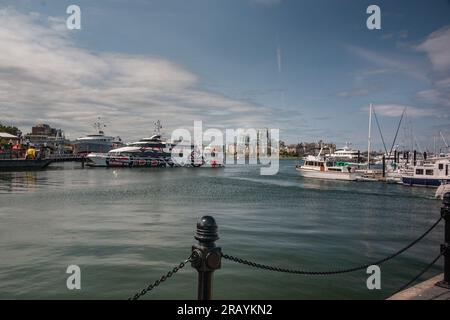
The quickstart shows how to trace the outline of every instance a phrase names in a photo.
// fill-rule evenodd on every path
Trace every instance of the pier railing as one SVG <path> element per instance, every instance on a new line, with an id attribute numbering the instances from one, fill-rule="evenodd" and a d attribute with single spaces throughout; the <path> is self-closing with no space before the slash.
<path id="1" fill-rule="evenodd" d="M 218 227 L 214 218 L 210 216 L 204 216 L 198 221 L 195 236 L 198 243 L 192 246 L 191 252 L 187 259 L 182 262 L 167 273 L 128 299 L 131 300 L 136 300 L 157 287 L 183 268 L 189 263 L 198 271 L 198 292 L 197 296 L 198 300 L 211 300 L 213 296 L 213 275 L 215 271 L 221 268 L 222 259 L 247 266 L 253 268 L 277 272 L 300 275 L 317 276 L 323 276 L 347 273 L 364 270 L 373 265 L 380 265 L 395 258 L 417 244 L 439 225 L 443 219 L 445 223 L 444 230 L 444 242 L 440 246 L 439 254 L 422 270 L 410 281 L 394 292 L 393 294 L 397 293 L 407 288 L 420 278 L 426 272 L 442 257 L 444 257 L 444 276 L 443 280 L 435 284 L 450 290 L 450 193 L 446 193 L 443 198 L 443 203 L 441 208 L 440 217 L 423 233 L 409 244 L 380 260 L 348 268 L 344 268 L 331 270 L 308 270 L 293 268 L 289 268 L 264 264 L 244 259 L 231 255 L 223 253 L 221 248 L 216 246 L 215 242 L 219 239 L 218 234 Z"/>

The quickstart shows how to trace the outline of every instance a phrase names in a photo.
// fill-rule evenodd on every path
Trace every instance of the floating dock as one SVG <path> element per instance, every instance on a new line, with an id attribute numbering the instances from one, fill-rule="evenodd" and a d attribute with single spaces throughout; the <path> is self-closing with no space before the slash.
<path id="1" fill-rule="evenodd" d="M 44 168 L 54 161 L 50 159 L 37 159 L 33 160 L 17 159 L 8 159 L 6 160 L 0 160 L 0 170 L 39 170 Z"/>
<path id="2" fill-rule="evenodd" d="M 84 166 L 85 157 L 81 156 L 57 156 L 41 159 L 0 159 L 0 170 L 5 171 L 13 171 L 18 170 L 16 171 L 27 170 L 40 170 L 48 167 L 51 163 L 56 162 L 70 162 L 74 161 L 78 162 L 82 162 L 82 166 Z"/>

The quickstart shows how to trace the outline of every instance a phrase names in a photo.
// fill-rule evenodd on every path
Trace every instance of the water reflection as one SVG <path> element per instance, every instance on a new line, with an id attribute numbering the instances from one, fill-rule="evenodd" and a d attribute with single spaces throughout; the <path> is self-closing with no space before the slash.
<path id="1" fill-rule="evenodd" d="M 21 172 L 8 172 L 0 173 L 0 193 L 4 193 L 19 192 L 28 191 L 32 190 L 36 188 L 37 180 L 37 172 L 31 171 L 25 171 Z"/>

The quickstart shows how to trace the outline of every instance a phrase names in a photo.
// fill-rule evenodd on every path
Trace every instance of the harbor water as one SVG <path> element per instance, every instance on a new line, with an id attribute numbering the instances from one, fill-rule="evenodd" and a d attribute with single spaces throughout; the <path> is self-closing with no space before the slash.
<path id="1" fill-rule="evenodd" d="M 218 169 L 199 168 L 149 169 L 128 169 L 82 168 L 79 163 L 54 164 L 45 171 L 29 172 L 0 172 L 0 299 L 126 299 L 164 274 L 189 256 L 197 219 L 205 214 L 214 216 L 219 226 L 220 245 L 224 253 L 265 264 L 318 271 L 351 267 L 372 262 L 391 254 L 415 239 L 438 219 L 440 202 L 434 199 L 434 190 L 382 183 L 325 181 L 303 179 L 296 174 L 295 161 L 281 160 L 279 173 L 274 176 L 260 176 L 258 167 L 241 165 Z M 221 269 L 215 272 L 214 299 L 384 299 L 420 272 L 439 253 L 439 245 L 443 238 L 443 228 L 441 224 L 420 243 L 393 260 L 381 265 L 381 290 L 368 290 L 366 285 L 367 275 L 365 270 L 341 275 L 316 277 L 284 274 L 260 270 L 223 260 Z M 146 295 L 144 299 L 196 299 L 197 272 L 188 264 L 184 269 Z M 67 290 L 68 265 L 78 265 L 81 269 L 81 290 Z M 439 262 L 425 277 L 438 273 L 443 268 Z"/>

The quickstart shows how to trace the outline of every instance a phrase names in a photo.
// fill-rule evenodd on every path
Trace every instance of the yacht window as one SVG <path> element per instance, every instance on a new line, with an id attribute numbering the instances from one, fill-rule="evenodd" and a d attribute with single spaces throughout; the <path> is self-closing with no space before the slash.
<path id="1" fill-rule="evenodd" d="M 445 173 L 446 177 L 449 173 L 448 169 L 448 165 L 446 165 L 446 169 Z"/>
<path id="2" fill-rule="evenodd" d="M 444 163 L 443 165 L 442 163 L 438 165 L 439 170 L 443 170 L 444 168 Z"/>
<path id="3" fill-rule="evenodd" d="M 435 172 L 431 169 L 427 169 L 429 170 L 426 170 L 426 175 L 433 175 L 434 173 Z"/>
<path id="4" fill-rule="evenodd" d="M 423 175 L 424 171 L 423 169 L 416 169 L 416 175 Z"/>

